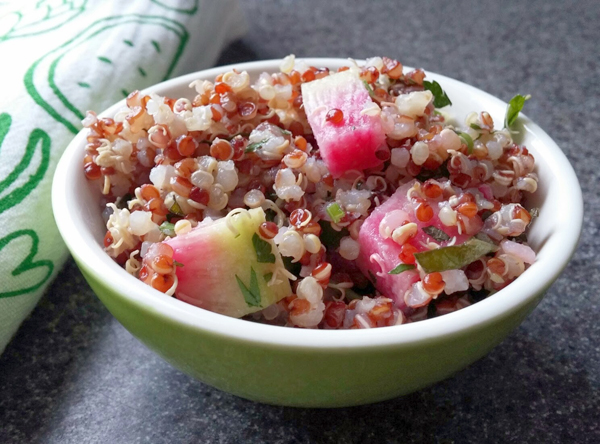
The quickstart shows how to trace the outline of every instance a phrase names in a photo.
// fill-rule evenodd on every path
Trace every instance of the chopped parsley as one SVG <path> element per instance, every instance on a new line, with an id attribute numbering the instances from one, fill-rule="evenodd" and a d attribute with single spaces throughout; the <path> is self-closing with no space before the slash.
<path id="1" fill-rule="evenodd" d="M 451 239 L 449 235 L 442 230 L 434 226 L 427 226 L 422 229 L 423 231 L 424 232 L 438 242 L 447 241 Z"/>
<path id="2" fill-rule="evenodd" d="M 505 128 L 510 128 L 515 122 L 520 112 L 523 108 L 526 101 L 532 97 L 529 95 L 523 96 L 517 93 L 510 101 L 507 108 L 504 124 Z"/>
<path id="3" fill-rule="evenodd" d="M 282 260 L 285 268 L 291 273 L 297 275 L 300 273 L 301 269 L 302 266 L 300 262 L 292 262 L 293 258 L 285 256 L 281 258 L 283 259 Z"/>
<path id="4" fill-rule="evenodd" d="M 171 207 L 169 208 L 169 212 L 178 216 L 185 216 L 185 215 L 180 207 L 176 201 L 175 201 Z"/>
<path id="5" fill-rule="evenodd" d="M 271 244 L 263 239 L 256 233 L 252 237 L 252 243 L 257 256 L 257 261 L 260 263 L 275 263 L 276 258 L 272 252 L 272 248 Z"/>
<path id="6" fill-rule="evenodd" d="M 474 145 L 473 140 L 469 134 L 464 132 L 456 131 L 457 135 L 461 138 L 462 142 L 467 145 L 467 150 L 468 154 L 472 154 L 473 152 Z"/>
<path id="7" fill-rule="evenodd" d="M 261 299 L 260 290 L 257 277 L 255 270 L 251 266 L 250 279 L 250 283 L 248 288 L 241 279 L 236 275 L 235 276 L 236 280 L 241 291 L 243 295 L 244 299 L 248 306 L 260 307 Z"/>
<path id="8" fill-rule="evenodd" d="M 159 227 L 159 230 L 164 234 L 171 237 L 175 236 L 175 232 L 174 229 L 175 225 L 172 223 L 164 221 Z"/>
<path id="9" fill-rule="evenodd" d="M 426 273 L 439 272 L 449 270 L 460 269 L 468 265 L 483 256 L 497 250 L 497 246 L 493 244 L 473 238 L 458 246 L 448 246 L 420 253 L 413 253 L 416 260 Z"/>
<path id="10" fill-rule="evenodd" d="M 270 209 L 267 209 L 265 212 L 265 217 L 266 221 L 274 222 L 272 221 L 274 221 L 277 214 L 274 210 Z"/>
<path id="11" fill-rule="evenodd" d="M 482 232 L 478 232 L 474 237 L 479 240 L 485 242 L 489 243 L 493 243 L 493 240 L 486 234 Z"/>
<path id="12" fill-rule="evenodd" d="M 264 144 L 270 139 L 266 138 L 262 140 L 261 141 L 250 144 L 246 147 L 245 152 L 246 153 L 254 152 L 259 149 L 261 149 Z"/>
<path id="13" fill-rule="evenodd" d="M 374 91 L 370 85 L 367 81 L 363 80 L 363 83 L 369 94 L 371 98 L 375 98 L 375 94 Z"/>
<path id="14" fill-rule="evenodd" d="M 399 274 L 405 271 L 411 270 L 416 268 L 415 265 L 402 263 L 398 265 L 393 269 L 388 272 L 388 274 L 394 275 Z"/>
<path id="15" fill-rule="evenodd" d="M 327 213 L 330 217 L 333 222 L 338 224 L 345 215 L 345 212 L 341 209 L 340 205 L 336 202 L 329 204 L 326 209 Z"/>
<path id="16" fill-rule="evenodd" d="M 348 229 L 344 228 L 342 230 L 338 231 L 332 228 L 331 223 L 324 220 L 321 220 L 318 222 L 321 227 L 322 231 L 320 237 L 321 242 L 328 248 L 335 249 L 339 247 L 341 239 L 345 236 L 349 235 Z"/>
<path id="17" fill-rule="evenodd" d="M 435 81 L 431 82 L 427 81 L 423 81 L 423 85 L 425 90 L 431 91 L 434 97 L 434 105 L 436 108 L 440 108 L 444 107 L 448 105 L 452 105 L 451 101 L 447 95 L 443 90 L 439 84 L 439 83 Z"/>

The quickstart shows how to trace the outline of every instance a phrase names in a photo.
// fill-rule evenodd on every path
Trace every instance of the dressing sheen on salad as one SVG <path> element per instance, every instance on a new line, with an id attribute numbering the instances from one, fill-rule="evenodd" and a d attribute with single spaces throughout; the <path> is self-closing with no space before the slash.
<path id="1" fill-rule="evenodd" d="M 437 81 L 427 81 L 423 69 L 405 70 L 400 62 L 386 57 L 376 57 L 335 70 L 311 66 L 291 55 L 282 60 L 279 73 L 263 73 L 253 80 L 247 72 L 234 69 L 217 76 L 214 81 L 198 80 L 191 84 L 193 100 L 132 92 L 113 118 L 100 118 L 90 110 L 82 122 L 88 133 L 83 165 L 86 178 L 100 190 L 106 231 L 103 249 L 131 275 L 166 295 L 219 314 L 280 326 L 328 329 L 374 328 L 414 322 L 460 310 L 499 291 L 521 275 L 536 258 L 525 237 L 533 214 L 522 205 L 524 197 L 538 189 L 533 157 L 525 147 L 513 143 L 511 129 L 528 96 L 514 96 L 502 125 L 497 125 L 486 111 L 472 112 L 459 127 L 445 121 L 451 99 Z"/>

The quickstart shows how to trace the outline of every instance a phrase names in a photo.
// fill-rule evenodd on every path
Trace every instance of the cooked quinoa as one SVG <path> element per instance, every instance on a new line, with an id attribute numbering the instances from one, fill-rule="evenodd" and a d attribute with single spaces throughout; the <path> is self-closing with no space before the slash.
<path id="1" fill-rule="evenodd" d="M 509 128 L 496 125 L 487 111 L 469 114 L 460 128 L 447 124 L 440 109 L 451 102 L 436 82 L 427 82 L 423 69 L 406 72 L 397 60 L 377 57 L 336 70 L 310 66 L 291 55 L 282 60 L 279 73 L 263 73 L 253 80 L 246 71 L 231 70 L 217 76 L 214 82 L 199 79 L 191 84 L 193 99 L 163 97 L 134 91 L 113 118 L 100 118 L 90 110 L 82 122 L 88 133 L 83 165 L 86 177 L 102 192 L 106 229 L 104 248 L 127 272 L 159 291 L 201 307 L 250 320 L 282 326 L 331 329 L 370 328 L 413 322 L 460 310 L 500 290 L 521 275 L 536 255 L 526 242 L 526 230 L 533 216 L 522 206 L 523 196 L 538 189 L 533 157 L 524 146 L 515 145 Z M 255 223 L 247 236 L 254 253 L 241 258 L 225 244 L 220 245 L 217 227 L 226 227 L 234 243 L 243 241 L 246 226 Z M 231 272 L 216 256 L 206 256 L 207 247 L 229 255 L 251 272 L 248 278 Z M 370 153 L 345 146 L 337 136 L 356 138 L 361 130 L 369 141 L 382 138 Z M 355 79 L 364 100 L 357 106 L 341 78 Z M 221 276 L 223 287 L 235 290 L 213 295 L 214 275 Z M 261 283 L 256 270 L 267 270 Z M 227 311 L 241 301 L 242 310 Z M 335 101 L 349 108 L 327 106 Z M 361 123 L 349 127 L 351 118 Z"/>

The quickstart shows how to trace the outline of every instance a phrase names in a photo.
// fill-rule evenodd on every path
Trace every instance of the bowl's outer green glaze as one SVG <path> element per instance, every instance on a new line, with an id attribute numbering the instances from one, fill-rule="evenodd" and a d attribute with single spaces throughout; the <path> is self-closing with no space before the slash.
<path id="1" fill-rule="evenodd" d="M 528 205 L 540 207 L 540 214 L 529 231 L 529 243 L 537 252 L 536 262 L 518 279 L 492 297 L 457 312 L 419 323 L 378 329 L 345 331 L 314 331 L 267 326 L 214 314 L 169 297 L 152 289 L 130 276 L 107 256 L 101 245 L 105 230 L 100 214 L 99 193 L 86 181 L 81 166 L 86 134 L 80 133 L 66 150 L 56 170 L 52 195 L 55 218 L 62 236 L 90 286 L 114 316 L 136 337 L 166 360 L 186 373 L 217 388 L 246 398 L 271 404 L 313 407 L 337 407 L 363 404 L 388 399 L 417 390 L 449 376 L 486 354 L 520 324 L 541 299 L 545 291 L 559 275 L 574 252 L 581 229 L 583 209 L 581 191 L 575 174 L 561 150 L 539 127 L 522 115 L 518 120 L 518 143 L 525 143 L 536 158 L 540 180 L 537 193 L 528 199 Z M 428 73 L 431 78 L 438 81 L 452 98 L 453 104 L 447 112 L 460 119 L 473 110 L 487 110 L 497 123 L 503 120 L 506 104 L 486 93 L 452 79 Z M 190 96 L 189 83 L 198 78 L 211 79 L 228 68 L 216 68 L 162 83 L 149 90 L 172 97 Z M 260 72 L 277 70 L 278 60 L 235 65 L 256 77 Z M 349 64 L 345 59 L 307 59 L 310 65 L 335 68 Z M 124 103 L 120 102 L 102 114 L 112 117 Z"/>
<path id="2" fill-rule="evenodd" d="M 163 314 L 138 304 L 111 289 L 99 276 L 79 259 L 75 259 L 84 276 L 94 291 L 113 315 L 136 337 L 171 364 L 188 374 L 212 386 L 245 398 L 271 404 L 305 407 L 342 407 L 376 402 L 412 392 L 448 377 L 486 354 L 520 324 L 542 298 L 542 292 L 527 305 L 490 323 L 455 334 L 416 343 L 355 349 L 309 348 L 278 346 L 241 340 L 190 327 L 174 321 Z"/>

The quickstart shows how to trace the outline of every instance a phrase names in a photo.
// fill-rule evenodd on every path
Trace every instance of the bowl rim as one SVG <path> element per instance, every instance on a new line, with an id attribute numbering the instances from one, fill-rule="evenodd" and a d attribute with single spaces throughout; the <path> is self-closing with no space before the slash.
<path id="1" fill-rule="evenodd" d="M 112 292 L 168 319 L 207 333 L 265 346 L 322 349 L 363 349 L 367 348 L 414 345 L 464 333 L 492 323 L 519 310 L 545 291 L 567 265 L 577 246 L 583 224 L 583 200 L 580 186 L 575 173 L 564 153 L 548 135 L 525 115 L 521 114 L 519 118 L 525 128 L 539 139 L 547 153 L 544 157 L 563 189 L 569 190 L 569 198 L 561 202 L 564 217 L 568 218 L 570 230 L 554 231 L 541 248 L 550 251 L 542 260 L 536 262 L 528 269 L 529 279 L 517 279 L 495 295 L 465 309 L 424 321 L 389 327 L 359 330 L 315 330 L 280 327 L 232 318 L 202 309 L 161 293 L 129 275 L 105 253 L 89 230 L 81 230 L 81 211 L 74 211 L 70 203 L 76 190 L 69 184 L 78 174 L 82 176 L 81 160 L 82 148 L 85 143 L 85 130 L 80 131 L 66 148 L 55 171 L 52 188 L 52 205 L 57 227 L 72 255 L 100 280 L 102 276 L 112 276 L 102 281 Z M 165 91 L 186 85 L 199 78 L 213 78 L 220 73 L 233 68 L 252 71 L 277 71 L 282 59 L 272 59 L 216 67 L 181 76 L 144 89 L 144 93 L 155 92 L 165 96 Z M 445 76 L 426 71 L 428 77 L 441 83 L 452 84 L 482 97 L 487 101 L 505 102 L 477 88 Z M 310 65 L 336 68 L 348 64 L 350 59 L 332 58 L 301 58 Z M 99 115 L 113 115 L 125 102 L 124 98 Z M 88 265 L 93 260 L 94 267 Z"/>

